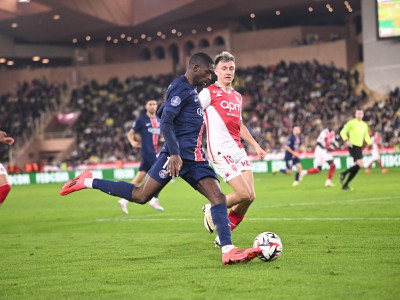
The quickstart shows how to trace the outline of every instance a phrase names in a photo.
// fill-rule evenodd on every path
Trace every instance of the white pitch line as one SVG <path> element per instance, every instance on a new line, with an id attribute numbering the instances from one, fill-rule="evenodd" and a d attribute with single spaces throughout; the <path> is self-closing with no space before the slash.
<path id="1" fill-rule="evenodd" d="M 246 221 L 400 221 L 400 218 L 331 218 L 326 218 L 246 218 Z M 128 221 L 137 222 L 177 222 L 181 221 L 185 222 L 190 221 L 194 221 L 198 222 L 202 219 L 190 218 L 154 218 L 150 219 L 142 218 L 109 218 L 105 219 L 98 219 L 95 221 L 102 222 L 124 222 Z"/>
<path id="2" fill-rule="evenodd" d="M 323 205 L 334 205 L 340 203 L 349 203 L 358 202 L 377 201 L 392 200 L 400 198 L 400 196 L 394 196 L 392 197 L 386 197 L 372 198 L 352 199 L 347 200 L 331 201 L 327 202 L 323 201 L 319 202 L 296 203 L 279 204 L 275 205 L 271 205 L 257 206 L 257 208 L 270 208 L 285 207 L 302 206 Z"/>

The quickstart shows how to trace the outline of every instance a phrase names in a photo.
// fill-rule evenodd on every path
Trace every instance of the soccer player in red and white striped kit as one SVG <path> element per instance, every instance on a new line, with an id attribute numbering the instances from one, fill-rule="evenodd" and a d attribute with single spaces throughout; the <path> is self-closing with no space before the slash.
<path id="1" fill-rule="evenodd" d="M 303 170 L 300 175 L 300 181 L 306 174 L 313 174 L 321 172 L 323 164 L 326 162 L 330 165 L 328 176 L 325 183 L 325 187 L 330 187 L 334 186 L 331 180 L 334 174 L 335 170 L 335 165 L 333 161 L 333 157 L 329 150 L 338 148 L 338 144 L 335 138 L 335 133 L 332 129 L 332 122 L 327 122 L 327 128 L 323 129 L 319 135 L 317 139 L 317 143 L 316 148 L 314 154 L 316 167 L 307 170 Z"/>
<path id="2" fill-rule="evenodd" d="M 7 172 L 3 165 L 0 162 L 0 206 L 4 202 L 11 188 L 10 184 L 9 184 Z M 8 145 L 12 145 L 14 143 L 14 139 L 11 137 L 7 137 L 7 136 L 6 132 L 2 131 L 0 131 L 0 142 L 4 143 Z"/>

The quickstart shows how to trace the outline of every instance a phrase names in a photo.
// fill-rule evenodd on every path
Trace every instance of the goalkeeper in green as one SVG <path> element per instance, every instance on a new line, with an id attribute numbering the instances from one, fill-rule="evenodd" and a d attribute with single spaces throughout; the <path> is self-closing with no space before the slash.
<path id="1" fill-rule="evenodd" d="M 362 147 L 365 141 L 368 145 L 372 144 L 367 123 L 363 121 L 364 113 L 362 109 L 357 109 L 355 113 L 355 118 L 349 121 L 345 124 L 343 128 L 340 132 L 340 135 L 354 160 L 354 165 L 345 171 L 340 174 L 340 181 L 342 185 L 342 190 L 350 190 L 349 184 L 351 180 L 355 177 L 359 170 L 359 169 L 364 167 L 363 160 Z"/>

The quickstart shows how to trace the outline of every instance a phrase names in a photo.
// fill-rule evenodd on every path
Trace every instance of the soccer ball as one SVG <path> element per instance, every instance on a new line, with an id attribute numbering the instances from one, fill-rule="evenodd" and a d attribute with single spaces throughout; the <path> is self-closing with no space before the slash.
<path id="1" fill-rule="evenodd" d="M 272 232 L 264 232 L 262 233 L 261 233 L 255 238 L 253 243 L 253 247 L 257 248 L 258 246 L 262 251 L 262 253 L 257 257 L 263 261 L 268 262 L 276 259 L 281 255 L 282 249 L 283 248 L 281 240 L 278 235 Z"/>

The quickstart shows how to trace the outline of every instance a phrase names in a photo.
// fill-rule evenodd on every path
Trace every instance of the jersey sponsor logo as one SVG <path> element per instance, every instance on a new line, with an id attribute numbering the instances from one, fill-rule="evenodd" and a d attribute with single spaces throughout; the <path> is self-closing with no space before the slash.
<path id="1" fill-rule="evenodd" d="M 160 134 L 160 128 L 156 128 L 151 127 L 146 129 L 149 131 L 147 132 L 158 135 Z"/>
<path id="2" fill-rule="evenodd" d="M 176 107 L 177 106 L 181 103 L 181 98 L 179 96 L 175 96 L 171 98 L 171 105 Z"/>
<path id="3" fill-rule="evenodd" d="M 163 179 L 164 179 L 168 176 L 168 172 L 167 171 L 163 169 L 164 170 L 160 170 L 159 173 L 159 177 Z"/>
<path id="4" fill-rule="evenodd" d="M 240 104 L 229 102 L 225 100 L 222 100 L 220 104 L 221 108 L 226 109 L 224 110 L 229 110 L 229 112 L 233 112 L 232 111 L 236 112 L 240 112 L 241 107 Z"/>

